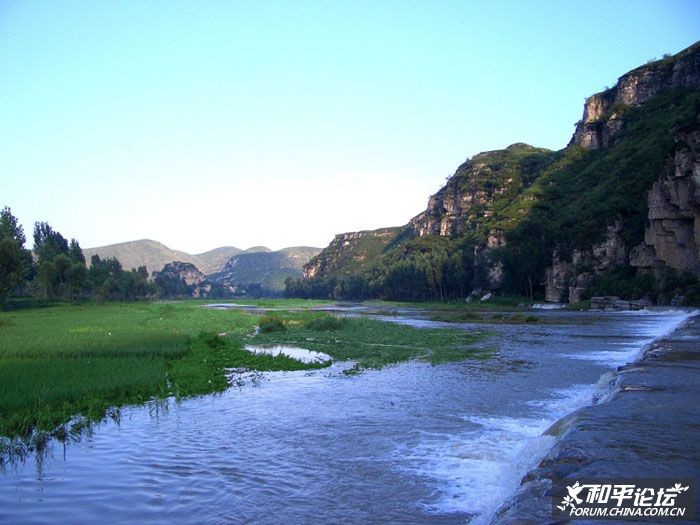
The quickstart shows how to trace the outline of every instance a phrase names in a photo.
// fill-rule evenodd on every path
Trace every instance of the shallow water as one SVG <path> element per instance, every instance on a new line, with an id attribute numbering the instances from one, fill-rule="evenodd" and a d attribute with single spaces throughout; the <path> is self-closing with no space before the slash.
<path id="1" fill-rule="evenodd" d="M 605 395 L 606 381 L 598 385 L 601 376 L 622 362 L 634 359 L 644 345 L 678 325 L 687 313 L 588 314 L 548 311 L 537 314 L 558 324 L 486 325 L 495 334 L 486 344 L 499 348 L 494 358 L 434 366 L 413 362 L 349 377 L 340 373 L 346 363 L 311 372 L 272 373 L 222 394 L 168 404 L 168 409 L 136 407 L 123 410 L 121 423 L 104 423 L 78 443 L 51 445 L 47 458 L 7 466 L 0 477 L 0 522 L 15 523 L 95 522 L 126 523 L 363 523 L 374 522 L 411 523 L 488 523 L 497 508 L 514 494 L 522 477 L 553 446 L 555 437 L 541 435 L 558 418 Z M 394 317 L 394 321 L 430 326 L 445 325 Z M 469 330 L 480 325 L 460 325 Z"/>
<path id="2" fill-rule="evenodd" d="M 245 350 L 257 354 L 267 354 L 272 356 L 285 355 L 299 361 L 306 363 L 322 363 L 332 360 L 331 356 L 324 353 L 301 348 L 283 345 L 245 345 Z"/>

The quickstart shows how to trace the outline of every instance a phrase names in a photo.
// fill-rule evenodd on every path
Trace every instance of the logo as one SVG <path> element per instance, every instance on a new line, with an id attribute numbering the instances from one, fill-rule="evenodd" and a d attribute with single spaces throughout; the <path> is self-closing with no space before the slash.
<path id="1" fill-rule="evenodd" d="M 695 488 L 693 479 L 641 478 L 603 479 L 580 478 L 553 480 L 552 503 L 552 517 L 572 519 L 620 519 L 651 520 L 655 521 L 692 520 L 695 515 Z"/>

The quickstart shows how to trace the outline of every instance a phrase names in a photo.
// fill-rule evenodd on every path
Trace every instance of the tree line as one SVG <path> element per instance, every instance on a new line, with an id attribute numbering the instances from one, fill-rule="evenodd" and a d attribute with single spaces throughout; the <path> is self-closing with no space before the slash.
<path id="1" fill-rule="evenodd" d="M 9 207 L 4 207 L 0 213 L 0 308 L 6 309 L 11 297 L 31 297 L 48 301 L 78 302 L 82 300 L 109 301 L 129 301 L 177 295 L 190 296 L 186 283 L 173 283 L 172 275 L 151 281 L 146 266 L 125 270 L 116 258 L 101 258 L 97 255 L 92 256 L 89 266 L 77 239 L 68 240 L 46 222 L 35 222 L 33 233 L 34 250 L 26 248 L 26 237 L 23 229 Z"/>

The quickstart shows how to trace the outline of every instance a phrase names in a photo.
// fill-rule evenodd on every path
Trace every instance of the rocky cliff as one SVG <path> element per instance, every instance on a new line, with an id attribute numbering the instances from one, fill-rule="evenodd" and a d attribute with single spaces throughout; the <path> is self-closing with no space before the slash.
<path id="1" fill-rule="evenodd" d="M 643 104 L 664 90 L 676 88 L 695 89 L 700 88 L 700 42 L 673 56 L 670 56 L 637 68 L 620 77 L 615 86 L 600 93 L 593 95 L 586 100 L 582 118 L 577 125 L 570 143 L 589 149 L 596 149 L 607 146 L 624 125 L 624 114 L 629 108 Z"/>
<path id="2" fill-rule="evenodd" d="M 637 270 L 637 274 L 647 274 L 659 278 L 667 268 L 700 276 L 700 118 L 696 105 L 694 122 L 687 123 L 673 134 L 673 142 L 657 175 L 648 192 L 639 198 L 645 198 L 648 212 L 643 242 L 632 246 L 623 240 L 624 229 L 618 220 L 609 223 L 604 240 L 588 249 L 574 249 L 570 258 L 562 257 L 555 251 L 552 256 L 552 264 L 545 272 L 545 292 L 547 300 L 577 302 L 595 275 L 610 271 L 628 264 Z M 696 92 L 700 89 L 700 44 L 696 44 L 678 54 L 637 68 L 622 76 L 614 87 L 587 99 L 584 108 L 584 119 L 578 124 L 570 144 L 589 149 L 607 149 L 622 136 L 630 109 L 652 101 L 662 93 L 675 89 Z M 671 104 L 666 110 L 672 111 L 676 108 Z"/>
<path id="3" fill-rule="evenodd" d="M 674 136 L 675 150 L 667 162 L 665 170 L 653 185 L 648 195 L 649 212 L 648 217 L 649 223 L 646 229 L 644 242 L 633 249 L 630 255 L 630 264 L 645 273 L 653 273 L 663 266 L 700 275 L 700 116 L 694 129 L 681 130 Z"/>
<path id="4" fill-rule="evenodd" d="M 566 302 L 575 303 L 581 300 L 584 293 L 593 280 L 594 276 L 605 272 L 627 263 L 628 250 L 621 235 L 623 230 L 620 222 L 608 226 L 605 238 L 602 242 L 595 244 L 589 249 L 574 249 L 570 259 L 562 258 L 556 250 L 552 256 L 552 265 L 545 270 L 545 299 L 550 302 Z"/>
<path id="5" fill-rule="evenodd" d="M 635 269 L 638 275 L 647 274 L 659 279 L 668 269 L 700 276 L 700 120 L 675 134 L 673 151 L 668 155 L 662 169 L 646 195 L 639 196 L 646 199 L 648 213 L 643 242 L 630 246 L 623 237 L 624 229 L 618 220 L 608 226 L 604 240 L 588 249 L 574 249 L 570 258 L 560 256 L 557 252 L 553 253 L 551 266 L 547 268 L 545 275 L 545 286 L 546 300 L 554 302 L 566 301 L 574 303 L 579 301 L 594 276 L 628 265 Z"/>

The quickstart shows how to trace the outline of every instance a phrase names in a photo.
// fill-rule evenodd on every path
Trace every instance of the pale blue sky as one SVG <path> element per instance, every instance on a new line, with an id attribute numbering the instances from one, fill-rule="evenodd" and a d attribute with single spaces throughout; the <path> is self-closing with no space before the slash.
<path id="1" fill-rule="evenodd" d="M 700 1 L 507 1 L 335 2 L 19 1 L 0 1 L 0 205 L 10 205 L 29 235 L 34 221 L 45 219 L 67 237 L 77 237 L 84 247 L 154 237 L 174 248 L 196 252 L 222 245 L 251 246 L 326 245 L 337 232 L 403 224 L 425 206 L 427 199 L 467 156 L 521 142 L 557 149 L 565 146 L 581 113 L 583 98 L 612 84 L 626 71 L 664 53 L 678 51 L 699 39 Z"/>

